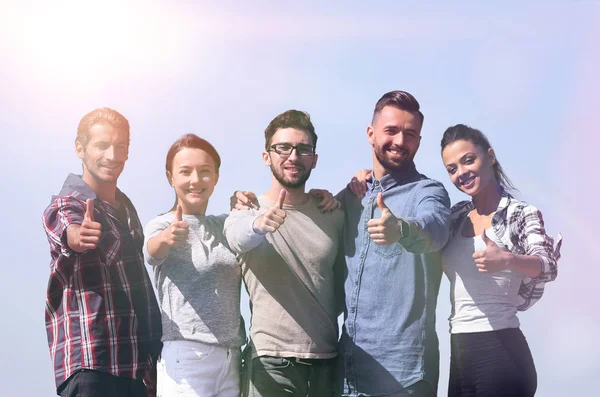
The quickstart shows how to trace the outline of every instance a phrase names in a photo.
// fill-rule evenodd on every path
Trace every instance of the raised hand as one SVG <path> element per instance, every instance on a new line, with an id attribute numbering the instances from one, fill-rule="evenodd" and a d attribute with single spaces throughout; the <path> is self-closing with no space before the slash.
<path id="1" fill-rule="evenodd" d="M 320 203 L 318 205 L 323 213 L 331 211 L 337 209 L 341 208 L 341 203 L 334 197 L 332 193 L 327 190 L 323 189 L 311 189 L 308 193 L 315 198 L 320 199 Z"/>
<path id="2" fill-rule="evenodd" d="M 513 256 L 512 253 L 500 249 L 496 243 L 488 238 L 484 229 L 482 232 L 481 237 L 486 245 L 485 250 L 476 252 L 472 255 L 479 272 L 484 273 L 488 273 L 497 272 L 508 269 L 511 260 Z"/>
<path id="3" fill-rule="evenodd" d="M 352 178 L 348 186 L 354 195 L 361 198 L 365 196 L 367 187 L 366 182 L 372 178 L 372 171 L 368 169 L 364 169 L 357 172 Z"/>
<path id="4" fill-rule="evenodd" d="M 91 250 L 96 249 L 102 234 L 101 228 L 101 224 L 94 220 L 94 199 L 86 199 L 86 210 L 81 225 L 71 224 L 67 229 L 67 241 L 70 248 L 76 252 L 81 253 L 87 250 Z"/>
<path id="5" fill-rule="evenodd" d="M 233 195 L 230 198 L 230 210 L 237 210 L 258 209 L 259 207 L 256 196 L 253 192 L 245 191 L 235 191 Z"/>
<path id="6" fill-rule="evenodd" d="M 286 213 L 282 208 L 287 193 L 286 189 L 282 189 L 279 194 L 276 204 L 263 214 L 255 219 L 253 225 L 254 231 L 260 234 L 272 233 L 279 229 L 279 227 L 283 224 L 286 217 Z"/>
<path id="7" fill-rule="evenodd" d="M 369 233 L 372 240 L 377 244 L 382 244 L 387 245 L 395 243 L 402 237 L 402 229 L 399 221 L 385 204 L 382 197 L 381 191 L 377 196 L 377 204 L 381 211 L 381 217 L 369 220 L 367 224 Z"/>
<path id="8" fill-rule="evenodd" d="M 182 247 L 186 245 L 189 232 L 189 227 L 188 223 L 182 220 L 182 209 L 180 205 L 178 205 L 176 211 L 175 217 L 173 221 L 169 227 L 166 230 L 165 228 L 163 237 L 166 244 L 170 247 Z"/>

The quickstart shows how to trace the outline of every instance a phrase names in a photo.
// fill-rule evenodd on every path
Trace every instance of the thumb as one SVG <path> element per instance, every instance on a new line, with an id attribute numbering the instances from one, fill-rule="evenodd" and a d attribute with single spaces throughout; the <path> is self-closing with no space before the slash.
<path id="1" fill-rule="evenodd" d="M 175 221 L 178 222 L 182 221 L 182 209 L 181 205 L 177 205 L 176 213 L 175 217 Z"/>
<path id="2" fill-rule="evenodd" d="M 94 209 L 94 200 L 92 199 L 87 199 L 86 202 L 86 211 L 84 215 L 84 220 L 88 220 L 89 221 L 94 222 L 94 217 L 93 213 Z"/>
<path id="3" fill-rule="evenodd" d="M 383 200 L 382 194 L 380 191 L 377 196 L 377 204 L 380 209 L 382 213 L 386 210 L 390 211 L 389 210 L 388 208 L 385 204 Z"/>
<path id="4" fill-rule="evenodd" d="M 482 231 L 481 237 L 483 241 L 486 245 L 494 244 L 493 241 L 488 238 L 485 231 L 485 227 Z"/>
<path id="5" fill-rule="evenodd" d="M 281 189 L 278 199 L 276 203 L 276 207 L 280 209 L 284 208 L 283 207 L 283 204 L 285 200 L 287 192 L 285 189 Z"/>

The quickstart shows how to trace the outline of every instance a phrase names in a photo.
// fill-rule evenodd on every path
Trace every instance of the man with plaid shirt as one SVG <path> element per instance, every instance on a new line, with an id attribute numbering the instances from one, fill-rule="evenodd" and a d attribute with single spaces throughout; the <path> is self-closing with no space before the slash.
<path id="1" fill-rule="evenodd" d="M 161 322 L 160 313 L 149 277 L 144 266 L 142 251 L 143 239 L 142 227 L 133 204 L 117 187 L 117 180 L 128 157 L 129 139 L 129 123 L 119 112 L 101 107 L 84 116 L 79 125 L 75 145 L 76 152 L 83 164 L 83 176 L 69 174 L 62 189 L 44 212 L 44 227 L 50 244 L 51 260 L 46 306 L 46 327 L 51 356 L 54 366 L 57 394 L 67 397 L 78 396 L 144 397 L 154 394 L 154 364 L 161 347 Z"/>

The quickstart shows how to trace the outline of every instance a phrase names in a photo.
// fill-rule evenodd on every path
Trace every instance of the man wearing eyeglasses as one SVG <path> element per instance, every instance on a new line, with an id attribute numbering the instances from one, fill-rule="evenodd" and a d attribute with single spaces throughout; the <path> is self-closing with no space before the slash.
<path id="1" fill-rule="evenodd" d="M 338 271 L 343 271 L 344 261 L 342 246 L 343 214 L 339 209 L 323 214 L 315 198 L 305 192 L 305 184 L 317 163 L 318 156 L 315 151 L 317 140 L 313 125 L 307 113 L 289 109 L 275 118 L 265 130 L 265 150 L 262 155 L 264 163 L 272 170 L 272 183 L 270 189 L 258 199 L 259 208 L 232 212 L 225 223 L 225 233 L 231 248 L 241 256 L 242 273 L 250 298 L 252 315 L 250 328 L 251 340 L 244 353 L 244 367 L 242 379 L 242 396 L 330 396 L 337 346 L 338 329 L 337 322 L 338 307 L 336 291 L 342 291 L 343 285 L 336 286 L 335 280 L 341 280 Z"/>

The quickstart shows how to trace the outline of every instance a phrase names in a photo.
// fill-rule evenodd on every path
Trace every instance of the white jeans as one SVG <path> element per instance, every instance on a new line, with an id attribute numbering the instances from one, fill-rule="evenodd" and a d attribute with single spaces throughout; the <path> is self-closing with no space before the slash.
<path id="1" fill-rule="evenodd" d="M 157 364 L 157 397 L 238 397 L 240 392 L 240 372 L 241 360 L 239 348 L 228 348 L 191 341 L 166 341 L 163 346 L 160 359 Z"/>

